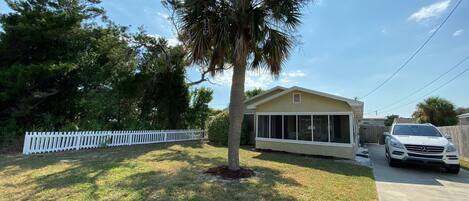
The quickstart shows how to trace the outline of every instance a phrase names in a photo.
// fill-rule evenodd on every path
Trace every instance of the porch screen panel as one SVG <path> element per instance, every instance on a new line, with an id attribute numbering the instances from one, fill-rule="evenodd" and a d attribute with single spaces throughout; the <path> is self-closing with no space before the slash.
<path id="1" fill-rule="evenodd" d="M 328 115 L 314 115 L 313 118 L 313 141 L 322 142 L 327 142 L 329 141 L 328 121 Z"/>
<path id="2" fill-rule="evenodd" d="M 269 138 L 269 116 L 267 115 L 259 115 L 258 118 L 258 137 L 265 138 Z"/>
<path id="3" fill-rule="evenodd" d="M 282 139 L 282 116 L 280 115 L 272 115 L 271 118 L 271 138 Z"/>
<path id="4" fill-rule="evenodd" d="M 349 116 L 347 115 L 331 115 L 330 118 L 330 132 L 331 142 L 340 143 L 350 143 L 350 125 Z"/>
<path id="5" fill-rule="evenodd" d="M 309 115 L 299 115 L 298 118 L 298 140 L 312 141 L 312 131 L 311 116 Z"/>
<path id="6" fill-rule="evenodd" d="M 296 140 L 296 115 L 285 115 L 284 118 L 284 139 L 287 139 Z"/>

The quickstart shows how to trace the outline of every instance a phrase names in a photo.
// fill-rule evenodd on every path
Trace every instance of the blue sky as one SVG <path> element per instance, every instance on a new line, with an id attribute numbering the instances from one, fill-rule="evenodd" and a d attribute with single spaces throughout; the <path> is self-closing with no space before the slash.
<path id="1" fill-rule="evenodd" d="M 285 63 L 283 72 L 277 81 L 266 72 L 249 72 L 246 81 L 247 90 L 256 87 L 267 89 L 279 85 L 288 87 L 299 86 L 351 98 L 363 96 L 394 72 L 423 42 L 442 21 L 457 2 L 456 0 L 382 1 L 369 0 L 355 1 L 351 0 L 333 1 L 322 0 L 308 5 L 304 10 L 303 22 L 298 31 L 299 43 L 292 52 L 291 56 Z M 397 76 L 373 94 L 364 99 L 366 113 L 391 105 L 446 71 L 469 54 L 469 2 L 463 1 L 457 10 L 433 39 Z M 148 33 L 168 38 L 173 44 L 178 42 L 167 19 L 167 11 L 158 0 L 105 0 L 102 4 L 111 20 L 119 24 L 131 26 L 131 30 L 135 30 L 140 26 L 144 26 Z M 469 71 L 433 94 L 448 99 L 457 106 L 469 107 Z M 393 107 L 378 113 L 381 117 L 392 113 L 409 117 L 415 109 L 416 102 L 412 101 L 433 90 L 469 66 L 469 60 L 434 84 Z M 213 79 L 215 85 L 208 83 L 200 85 L 213 88 L 215 92 L 211 107 L 222 108 L 228 106 L 230 86 L 230 71 Z M 196 68 L 188 69 L 188 79 L 196 80 L 200 76 Z M 2 13 L 9 11 L 2 0 L 0 9 Z"/>

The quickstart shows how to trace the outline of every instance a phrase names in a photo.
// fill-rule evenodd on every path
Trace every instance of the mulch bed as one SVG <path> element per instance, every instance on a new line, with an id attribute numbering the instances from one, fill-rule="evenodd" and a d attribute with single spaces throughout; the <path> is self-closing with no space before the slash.
<path id="1" fill-rule="evenodd" d="M 234 179 L 248 178 L 254 176 L 255 174 L 253 170 L 245 168 L 240 168 L 239 170 L 235 171 L 230 170 L 229 171 L 228 166 L 222 165 L 224 166 L 219 166 L 211 168 L 210 168 L 204 172 L 207 174 L 208 174 L 221 177 L 223 179 L 236 180 Z"/>

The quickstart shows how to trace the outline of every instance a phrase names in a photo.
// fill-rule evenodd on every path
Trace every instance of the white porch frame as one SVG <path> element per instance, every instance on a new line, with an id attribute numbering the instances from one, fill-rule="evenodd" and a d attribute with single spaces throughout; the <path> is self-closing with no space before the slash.
<path id="1" fill-rule="evenodd" d="M 326 146 L 349 147 L 353 147 L 354 143 L 354 126 L 353 122 L 354 118 L 353 112 L 257 112 L 255 115 L 255 130 L 256 136 L 255 140 L 258 141 L 282 142 L 289 143 L 303 144 L 318 145 Z M 328 115 L 328 142 L 324 142 L 314 141 L 313 126 L 311 129 L 311 141 L 298 140 L 298 116 L 300 115 L 311 116 L 311 125 L 313 125 L 313 116 L 318 115 Z M 284 123 L 283 118 L 284 120 L 284 115 L 296 115 L 296 140 L 285 139 L 275 139 L 271 138 L 271 115 L 282 115 L 282 137 L 284 138 Z M 350 136 L 349 143 L 340 143 L 330 142 L 331 138 L 330 137 L 330 115 L 349 115 L 349 130 Z M 258 130 L 258 126 L 259 120 L 258 115 L 269 115 L 269 138 L 265 138 L 259 137 Z"/>

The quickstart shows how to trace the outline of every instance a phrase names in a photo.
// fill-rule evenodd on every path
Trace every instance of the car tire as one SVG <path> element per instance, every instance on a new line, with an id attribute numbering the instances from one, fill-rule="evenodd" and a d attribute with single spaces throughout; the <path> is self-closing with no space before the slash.
<path id="1" fill-rule="evenodd" d="M 397 160 L 392 158 L 389 153 L 387 149 L 386 150 L 385 155 L 389 166 L 392 167 L 396 167 L 398 166 L 398 162 Z"/>
<path id="2" fill-rule="evenodd" d="M 446 172 L 449 173 L 454 174 L 458 174 L 460 170 L 460 165 L 447 165 L 449 166 L 445 167 Z"/>

